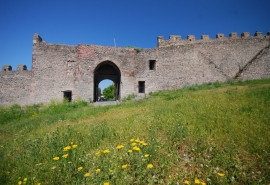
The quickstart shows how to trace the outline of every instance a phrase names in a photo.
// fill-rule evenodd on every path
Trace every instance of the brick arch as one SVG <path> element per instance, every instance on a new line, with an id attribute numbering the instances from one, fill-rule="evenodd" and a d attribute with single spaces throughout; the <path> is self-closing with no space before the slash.
<path id="1" fill-rule="evenodd" d="M 102 80 L 107 79 L 112 80 L 114 83 L 116 87 L 115 95 L 115 99 L 118 100 L 120 99 L 120 87 L 121 77 L 121 73 L 119 69 L 116 64 L 108 60 L 106 60 L 97 65 L 94 71 L 94 101 L 96 102 L 98 99 L 98 85 Z"/>

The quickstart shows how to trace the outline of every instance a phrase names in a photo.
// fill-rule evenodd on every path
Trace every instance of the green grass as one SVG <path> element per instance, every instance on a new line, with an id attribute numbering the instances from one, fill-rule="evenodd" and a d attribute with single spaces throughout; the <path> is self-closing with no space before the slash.
<path id="1" fill-rule="evenodd" d="M 257 80 L 222 83 L 212 83 L 187 87 L 179 90 L 155 92 L 147 99 L 134 102 L 125 100 L 125 103 L 113 106 L 101 107 L 95 107 L 83 101 L 68 103 L 62 103 L 52 102 L 48 105 L 38 105 L 23 107 L 16 105 L 0 108 L 0 159 L 0 184 L 46 184 L 50 185 L 73 184 L 175 184 L 183 184 L 187 181 L 191 184 L 270 184 L 270 178 L 270 123 L 270 79 Z"/>

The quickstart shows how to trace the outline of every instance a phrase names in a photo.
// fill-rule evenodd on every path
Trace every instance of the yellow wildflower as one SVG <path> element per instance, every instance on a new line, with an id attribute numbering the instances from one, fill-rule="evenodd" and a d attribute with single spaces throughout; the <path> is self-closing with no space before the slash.
<path id="1" fill-rule="evenodd" d="M 63 151 L 67 151 L 71 149 L 71 146 L 68 146 L 64 147 Z"/>
<path id="2" fill-rule="evenodd" d="M 150 156 L 149 154 L 145 154 L 144 157 L 146 158 Z"/>
<path id="3" fill-rule="evenodd" d="M 144 141 L 140 141 L 140 145 L 146 146 L 147 145 Z"/>
<path id="4" fill-rule="evenodd" d="M 96 173 L 99 173 L 101 170 L 102 169 L 96 169 Z"/>
<path id="5" fill-rule="evenodd" d="M 110 152 L 109 149 L 107 149 L 102 152 L 105 154 L 106 154 Z"/>
<path id="6" fill-rule="evenodd" d="M 121 149 L 125 147 L 123 145 L 119 145 L 118 144 L 117 149 Z"/>
<path id="7" fill-rule="evenodd" d="M 71 141 L 70 144 L 71 145 L 73 145 L 75 143 Z"/>
<path id="8" fill-rule="evenodd" d="M 113 173 L 113 170 L 109 170 L 110 173 Z"/>
<path id="9" fill-rule="evenodd" d="M 104 182 L 104 185 L 109 185 L 109 182 Z"/>
<path id="10" fill-rule="evenodd" d="M 23 180 L 23 184 L 26 184 L 27 182 L 27 178 L 24 178 Z"/>
<path id="11" fill-rule="evenodd" d="M 201 185 L 206 185 L 206 183 L 205 182 L 201 182 Z"/>
<path id="12" fill-rule="evenodd" d="M 139 139 L 136 139 L 135 142 L 139 143 L 140 142 Z"/>
<path id="13" fill-rule="evenodd" d="M 222 177 L 226 174 L 221 173 L 217 173 L 218 176 Z"/>
<path id="14" fill-rule="evenodd" d="M 132 153 L 132 150 L 128 150 L 128 153 Z"/>
<path id="15" fill-rule="evenodd" d="M 187 180 L 185 180 L 184 183 L 185 184 L 189 185 L 191 183 Z"/>
<path id="16" fill-rule="evenodd" d="M 200 180 L 196 179 L 195 178 L 195 182 L 194 180 L 195 184 L 200 184 L 201 183 Z"/>
<path id="17" fill-rule="evenodd" d="M 71 149 L 71 146 L 66 146 L 65 148 L 69 150 Z"/>
<path id="18" fill-rule="evenodd" d="M 148 163 L 147 168 L 151 168 L 150 169 L 154 167 L 153 164 L 149 164 Z"/>
<path id="19" fill-rule="evenodd" d="M 147 146 L 147 143 L 143 142 L 142 141 L 141 145 L 146 146 Z"/>
<path id="20" fill-rule="evenodd" d="M 123 165 L 122 164 L 122 169 L 126 169 L 127 168 L 127 164 Z"/>
<path id="21" fill-rule="evenodd" d="M 134 149 L 132 150 L 139 152 L 140 152 L 140 148 L 136 146 L 132 148 Z"/>
<path id="22" fill-rule="evenodd" d="M 134 142 L 134 139 L 130 139 L 130 142 Z"/>
<path id="23" fill-rule="evenodd" d="M 72 148 L 75 148 L 73 149 L 77 148 L 77 145 L 73 144 L 75 145 L 72 145 Z"/>
<path id="24" fill-rule="evenodd" d="M 132 146 L 136 146 L 137 143 L 132 143 Z"/>
<path id="25" fill-rule="evenodd" d="M 64 154 L 63 156 L 62 154 L 62 158 L 67 158 L 68 156 L 68 154 Z"/>
<path id="26" fill-rule="evenodd" d="M 54 157 L 53 160 L 55 161 L 59 160 L 59 157 Z"/>
<path id="27" fill-rule="evenodd" d="M 79 168 L 78 166 L 78 171 L 80 171 L 84 168 L 81 166 Z"/>
<path id="28" fill-rule="evenodd" d="M 18 181 L 18 185 L 21 185 L 22 183 L 22 181 Z"/>
<path id="29" fill-rule="evenodd" d="M 84 177 L 89 177 L 90 175 L 90 173 L 86 173 L 85 172 Z"/>

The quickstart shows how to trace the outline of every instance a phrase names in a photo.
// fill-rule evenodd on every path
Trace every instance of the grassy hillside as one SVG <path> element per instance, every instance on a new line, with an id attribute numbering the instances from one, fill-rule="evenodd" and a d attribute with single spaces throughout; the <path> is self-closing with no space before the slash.
<path id="1" fill-rule="evenodd" d="M 45 184 L 49 185 L 74 184 L 113 184 L 118 185 L 137 184 L 270 184 L 270 79 L 220 84 L 212 83 L 187 87 L 180 90 L 158 92 L 141 101 L 126 101 L 119 105 L 102 107 L 96 107 L 83 101 L 68 103 L 61 103 L 53 102 L 49 105 L 39 105 L 23 107 L 16 105 L 6 108 L 0 108 L 0 159 L 0 184 Z"/>

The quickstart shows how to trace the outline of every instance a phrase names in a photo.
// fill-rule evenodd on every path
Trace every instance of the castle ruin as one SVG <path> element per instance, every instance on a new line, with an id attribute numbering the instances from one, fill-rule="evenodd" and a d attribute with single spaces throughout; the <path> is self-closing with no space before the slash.
<path id="1" fill-rule="evenodd" d="M 188 35 L 186 39 L 182 39 L 181 36 L 171 35 L 168 41 L 161 36 L 157 37 L 157 47 L 149 49 L 121 48 L 82 44 L 75 46 L 46 43 L 42 39 L 38 34 L 34 34 L 32 57 L 32 69 L 28 71 L 26 65 L 19 65 L 15 71 L 8 65 L 3 66 L 0 75 L 0 105 L 8 105 L 16 103 L 21 105 L 43 103 L 47 103 L 53 100 L 60 100 L 65 97 L 71 100 L 81 99 L 87 101 L 97 101 L 98 97 L 98 84 L 105 79 L 109 79 L 113 81 L 116 87 L 116 99 L 119 100 L 131 94 L 142 95 L 161 90 L 172 89 L 177 89 L 188 85 L 219 81 L 222 82 L 239 78 L 244 80 L 251 79 L 270 78 L 270 32 L 265 35 L 260 32 L 256 32 L 252 37 L 249 32 L 244 32 L 239 36 L 234 32 L 229 34 L 228 38 L 224 37 L 224 34 L 217 34 L 215 39 L 210 39 L 209 35 L 202 35 L 200 40 L 196 40 L 195 35 Z"/>

